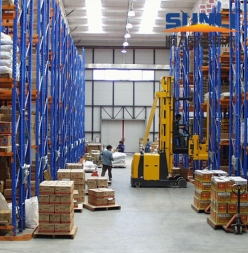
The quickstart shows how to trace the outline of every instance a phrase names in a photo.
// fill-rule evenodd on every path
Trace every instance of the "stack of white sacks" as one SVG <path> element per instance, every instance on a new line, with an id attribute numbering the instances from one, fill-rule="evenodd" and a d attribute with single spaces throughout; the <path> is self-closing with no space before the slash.
<path id="1" fill-rule="evenodd" d="M 12 58 L 13 50 L 13 42 L 10 36 L 7 35 L 3 33 L 1 33 L 1 38 L 0 57 L 0 75 L 7 74 L 10 76 L 8 77 L 12 77 L 12 64 L 13 56 Z"/>
<path id="2" fill-rule="evenodd" d="M 124 168 L 126 167 L 126 163 L 125 158 L 126 160 L 126 154 L 124 153 L 118 152 L 114 152 L 113 154 L 113 158 L 114 160 L 112 162 L 112 166 L 115 167 L 124 167 Z"/>

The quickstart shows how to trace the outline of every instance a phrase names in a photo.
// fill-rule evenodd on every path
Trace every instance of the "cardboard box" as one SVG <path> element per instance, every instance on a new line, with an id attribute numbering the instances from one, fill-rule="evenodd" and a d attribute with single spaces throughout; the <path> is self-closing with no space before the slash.
<path id="1" fill-rule="evenodd" d="M 83 169 L 73 169 L 71 172 L 71 178 L 72 180 L 77 179 L 84 179 L 85 177 L 85 173 Z"/>
<path id="2" fill-rule="evenodd" d="M 93 189 L 97 188 L 97 185 L 96 181 L 90 181 L 89 183 L 87 179 L 87 185 L 88 189 Z"/>
<path id="3" fill-rule="evenodd" d="M 195 189 L 195 195 L 198 199 L 203 200 L 210 200 L 210 191 L 201 191 L 197 189 Z M 113 195 L 112 197 L 114 197 Z"/>
<path id="4" fill-rule="evenodd" d="M 211 182 L 203 182 L 196 180 L 195 181 L 195 186 L 197 186 L 196 188 L 202 191 L 210 191 L 211 189 Z"/>
<path id="5" fill-rule="evenodd" d="M 85 197 L 86 196 L 82 195 L 75 198 L 75 200 L 79 203 L 84 203 L 85 201 Z"/>
<path id="6" fill-rule="evenodd" d="M 12 136 L 10 135 L 6 135 L 0 134 L 0 146 L 11 146 L 12 144 Z"/>
<path id="7" fill-rule="evenodd" d="M 6 179 L 5 183 L 6 183 L 5 189 L 6 188 L 7 189 L 11 189 L 12 187 L 12 179 Z"/>
<path id="8" fill-rule="evenodd" d="M 57 172 L 58 180 L 62 181 L 63 180 L 68 179 L 66 180 L 70 181 L 71 173 L 71 169 L 59 169 Z"/>
<path id="9" fill-rule="evenodd" d="M 74 219 L 74 211 L 73 211 L 69 214 L 63 214 L 59 215 L 61 216 L 61 224 L 66 224 L 71 223 Z"/>
<path id="10" fill-rule="evenodd" d="M 115 205 L 115 198 L 107 198 L 107 205 Z"/>
<path id="11" fill-rule="evenodd" d="M 55 205 L 55 214 L 69 214 L 73 211 L 74 207 L 74 202 L 71 202 L 71 204 L 65 205 Z"/>
<path id="12" fill-rule="evenodd" d="M 0 181 L 0 193 L 3 193 L 4 191 L 4 181 Z"/>
<path id="13" fill-rule="evenodd" d="M 102 197 L 109 198 L 114 198 L 115 196 L 115 191 L 113 189 L 107 188 L 97 188 L 101 191 L 102 191 L 104 196 Z"/>
<path id="14" fill-rule="evenodd" d="M 49 223 L 52 224 L 60 224 L 61 222 L 61 215 L 59 214 L 51 214 L 53 215 L 49 215 Z"/>
<path id="15" fill-rule="evenodd" d="M 60 204 L 62 205 L 67 204 L 71 204 L 71 203 L 73 200 L 73 194 L 70 194 L 66 195 L 59 195 L 60 199 Z"/>
<path id="16" fill-rule="evenodd" d="M 99 198 L 103 198 L 104 196 L 104 192 L 97 188 L 95 189 L 89 189 L 88 191 L 88 195 L 94 197 Z"/>
<path id="17" fill-rule="evenodd" d="M 5 122 L 1 121 L 0 124 L 0 132 L 1 134 L 6 133 L 11 133 L 12 129 L 12 123 L 10 122 Z"/>
<path id="18" fill-rule="evenodd" d="M 232 214 L 236 214 L 237 212 L 237 204 L 235 203 L 228 203 L 227 206 L 228 204 L 228 208 L 227 213 Z"/>
<path id="19" fill-rule="evenodd" d="M 218 213 L 227 213 L 227 204 L 225 203 L 215 203 L 215 211 Z"/>
<path id="20" fill-rule="evenodd" d="M 48 204 L 40 204 L 39 207 L 39 213 L 44 214 L 54 214 L 54 205 Z"/>
<path id="21" fill-rule="evenodd" d="M 55 193 L 58 194 L 73 194 L 74 186 L 74 182 L 72 181 L 57 181 L 57 184 L 55 189 Z"/>
<path id="22" fill-rule="evenodd" d="M 108 201 L 107 198 L 97 198 L 90 196 L 88 196 L 88 203 L 95 206 L 106 206 L 108 205 Z"/>
<path id="23" fill-rule="evenodd" d="M 49 224 L 50 222 L 50 215 L 48 214 L 39 213 L 39 224 Z"/>
<path id="24" fill-rule="evenodd" d="M 39 224 L 39 232 L 48 233 L 54 233 L 54 226 L 56 225 L 52 224 Z"/>
<path id="25" fill-rule="evenodd" d="M 59 195 L 50 195 L 49 198 L 49 203 L 52 204 L 61 204 L 61 200 Z"/>
<path id="26" fill-rule="evenodd" d="M 97 182 L 98 178 L 97 176 L 92 176 L 87 179 L 87 184 L 91 183 L 95 183 L 97 186 Z"/>
<path id="27" fill-rule="evenodd" d="M 57 184 L 58 181 L 44 181 L 40 183 L 40 187 L 39 191 L 40 195 L 44 194 L 45 195 L 50 195 L 51 193 L 51 195 L 55 194 L 55 188 Z"/>
<path id="28" fill-rule="evenodd" d="M 217 177 L 213 176 L 211 180 L 211 186 L 218 192 L 225 192 L 226 190 L 226 180 L 223 179 L 225 178 Z"/>
<path id="29" fill-rule="evenodd" d="M 74 187 L 74 189 L 79 191 L 80 192 L 84 191 L 85 187 L 85 185 L 83 184 L 75 184 Z M 96 187 L 95 186 L 95 188 L 96 188 Z"/>
<path id="30" fill-rule="evenodd" d="M 50 202 L 50 195 L 40 195 L 39 198 L 39 204 L 48 204 L 49 206 Z"/>
<path id="31" fill-rule="evenodd" d="M 0 210 L 0 221 L 2 222 L 6 222 L 6 225 L 9 225 L 11 222 L 11 210 Z"/>
<path id="32" fill-rule="evenodd" d="M 85 182 L 85 179 L 83 178 L 80 178 L 76 179 L 70 179 L 75 182 L 73 183 L 76 184 L 81 184 L 82 185 L 83 184 L 84 186 Z"/>
<path id="33" fill-rule="evenodd" d="M 68 224 L 55 224 L 55 233 L 57 234 L 70 233 L 71 229 L 72 230 L 74 223 L 75 222 L 72 222 Z"/>
<path id="34" fill-rule="evenodd" d="M 108 188 L 108 179 L 105 177 L 98 177 L 97 182 L 97 186 L 98 188 L 105 187 L 107 186 Z"/>
<path id="35" fill-rule="evenodd" d="M 194 198 L 194 205 L 197 209 L 204 210 L 208 207 L 211 202 L 206 200 L 201 200 L 195 197 Z"/>
<path id="36" fill-rule="evenodd" d="M 4 192 L 4 197 L 7 199 L 12 199 L 12 189 L 5 189 Z M 19 196 L 19 191 L 17 188 L 16 192 L 16 196 Z"/>

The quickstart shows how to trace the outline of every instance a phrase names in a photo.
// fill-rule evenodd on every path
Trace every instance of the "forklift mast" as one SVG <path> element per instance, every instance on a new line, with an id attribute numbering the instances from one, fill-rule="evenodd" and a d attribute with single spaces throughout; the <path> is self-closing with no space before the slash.
<path id="1" fill-rule="evenodd" d="M 157 104 L 159 99 L 159 143 L 158 149 L 159 153 L 165 153 L 166 161 L 169 174 L 172 170 L 173 164 L 173 152 L 172 148 L 173 138 L 173 134 L 174 108 L 174 100 L 172 95 L 172 91 L 173 87 L 174 77 L 170 76 L 164 76 L 160 79 L 161 87 L 161 91 L 156 92 L 154 100 L 148 121 L 143 139 L 143 145 L 144 147 L 148 138 L 151 126 L 154 116 Z"/>

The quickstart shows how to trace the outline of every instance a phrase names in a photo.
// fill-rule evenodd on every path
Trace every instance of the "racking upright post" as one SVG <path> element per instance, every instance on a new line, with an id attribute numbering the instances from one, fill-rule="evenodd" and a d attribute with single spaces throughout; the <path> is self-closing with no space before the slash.
<path id="1" fill-rule="evenodd" d="M 18 224 L 19 231 L 23 231 L 25 228 L 25 199 L 31 197 L 31 187 L 30 183 L 31 179 L 31 173 L 30 166 L 31 154 L 30 150 L 31 146 L 31 116 L 30 118 L 31 110 L 31 98 L 32 94 L 31 90 L 32 68 L 32 57 L 33 35 L 33 1 L 22 1 L 20 10 L 18 9 L 19 3 L 17 0 L 15 2 L 15 9 L 16 13 L 14 21 L 13 34 L 13 76 L 14 80 L 12 90 L 12 150 L 13 154 L 12 165 L 12 223 L 14 227 L 14 235 L 16 235 L 17 225 Z M 17 47 L 19 47 L 20 68 L 19 70 L 17 62 L 18 56 Z M 17 86 L 18 74 L 18 69 L 20 72 L 20 78 Z M 18 202 L 17 199 L 17 190 L 19 191 L 18 196 Z M 18 218 L 16 215 L 16 210 L 18 210 Z M 18 28 L 18 24 L 20 24 L 20 31 Z M 20 113 L 17 119 L 17 113 Z"/>
<path id="2" fill-rule="evenodd" d="M 68 42 L 67 39 L 68 39 L 66 26 L 63 20 L 62 19 L 61 49 L 61 62 L 62 66 L 61 77 L 61 88 L 59 96 L 60 102 L 60 129 L 59 131 L 61 140 L 60 141 L 60 148 L 61 152 L 60 159 L 60 168 L 65 168 L 66 163 L 67 161 L 68 145 L 66 133 L 67 124 L 66 119 L 67 119 L 66 114 L 67 116 L 66 91 L 67 71 L 67 46 Z"/>
<path id="3" fill-rule="evenodd" d="M 240 17 L 245 14 L 244 13 L 241 7 L 241 2 L 238 0 L 234 0 L 234 9 L 232 8 L 233 4 L 231 0 L 230 0 L 229 4 L 230 8 L 229 17 L 233 11 L 235 14 L 235 40 L 230 39 L 230 70 L 229 74 L 230 84 L 230 107 L 229 111 L 230 119 L 230 134 L 229 163 L 229 174 L 235 173 L 236 176 L 242 176 L 247 179 L 247 164 L 243 162 L 248 158 L 243 159 L 243 157 L 247 156 L 246 152 L 244 152 L 243 147 L 247 145 L 247 139 L 243 139 L 244 143 L 242 143 L 241 136 L 242 135 L 241 128 L 242 124 L 242 120 L 244 120 L 244 125 L 247 129 L 247 119 L 243 116 L 247 117 L 247 108 L 244 104 L 244 100 L 246 100 L 246 96 L 243 93 L 247 87 L 247 82 L 242 87 L 242 79 L 244 76 L 244 68 L 244 63 L 241 56 L 243 52 L 244 48 L 242 44 L 244 42 L 243 39 L 245 39 L 242 33 L 241 21 Z M 233 59 L 236 61 L 233 64 Z M 244 61 L 248 61 L 245 58 Z M 247 17 L 245 15 L 245 20 Z M 243 27 L 246 29 L 248 27 Z M 244 134 L 247 130 L 246 128 Z M 241 97 L 244 96 L 244 99 Z"/>
<path id="4" fill-rule="evenodd" d="M 244 3 L 244 7 L 243 11 L 244 13 L 243 26 L 243 41 L 244 61 L 244 87 L 244 166 L 243 171 L 244 169 L 244 175 L 247 175 L 247 169 L 248 158 L 247 153 L 248 145 L 247 141 L 248 135 L 247 129 L 248 125 L 247 118 L 248 120 L 248 101 L 247 97 L 248 91 L 248 36 L 248 28 L 247 23 L 248 16 L 247 7 L 247 0 L 244 0 L 243 5 Z"/>
<path id="5" fill-rule="evenodd" d="M 181 47 L 180 49 L 181 43 L 181 36 L 177 36 L 177 39 L 175 40 L 174 49 L 174 63 L 173 61 L 174 69 L 174 102 L 175 100 L 174 109 L 175 114 L 174 116 L 179 113 L 180 107 L 180 103 L 179 99 L 180 95 L 180 88 L 181 74 L 180 70 L 181 60 L 180 55 Z M 179 166 L 179 154 L 174 154 L 174 166 L 177 167 Z"/>
<path id="6" fill-rule="evenodd" d="M 189 54 L 188 35 L 185 33 L 183 33 L 182 44 L 182 59 L 181 72 L 180 70 L 182 77 L 182 86 L 183 90 L 182 94 L 184 98 L 189 98 L 190 96 L 189 74 Z M 189 101 L 185 100 L 183 100 L 183 106 L 182 110 L 183 114 L 183 124 L 186 124 L 186 126 L 189 126 Z M 182 166 L 185 168 L 189 168 L 189 160 L 188 155 L 183 154 L 182 157 Z"/>
<path id="7" fill-rule="evenodd" d="M 79 116 L 80 121 L 79 123 L 81 127 L 80 128 L 79 141 L 80 139 L 80 151 L 79 156 L 81 157 L 85 152 L 85 148 L 84 150 L 85 144 L 85 51 L 86 50 L 82 49 L 82 58 L 80 62 L 79 83 L 79 99 L 80 111 L 79 109 L 80 118 Z M 82 97 L 81 95 L 82 93 Z"/>
<path id="8" fill-rule="evenodd" d="M 201 142 L 203 137 L 202 132 L 202 125 L 203 111 L 202 107 L 203 99 L 203 51 L 200 38 L 201 38 L 202 34 L 201 33 L 197 33 L 195 32 L 193 36 L 194 40 L 194 74 L 193 72 L 194 78 L 194 113 L 193 130 L 193 134 L 199 135 L 199 139 Z M 193 169 L 196 170 L 202 169 L 202 161 L 194 160 L 193 163 Z"/>
<path id="9" fill-rule="evenodd" d="M 59 167 L 58 163 L 59 153 L 60 153 L 59 148 L 58 124 L 59 120 L 58 114 L 59 108 L 59 102 L 58 97 L 60 78 L 60 25 L 61 21 L 60 18 L 60 14 L 58 6 L 54 0 L 53 0 L 52 4 L 53 12 L 51 32 L 51 95 L 52 99 L 50 113 L 50 126 L 51 132 L 50 141 L 51 139 L 50 146 L 50 154 L 51 158 L 50 161 L 50 165 L 51 175 L 54 180 L 57 179 L 57 171 Z"/>
<path id="10" fill-rule="evenodd" d="M 37 5 L 37 24 L 38 42 L 36 48 L 36 88 L 37 92 L 36 103 L 36 195 L 39 196 L 39 183 L 43 181 L 44 177 L 43 173 L 47 168 L 48 137 L 48 87 L 49 57 L 50 35 L 49 37 L 50 29 L 50 0 L 43 0 L 45 1 L 38 0 Z"/>
<path id="11" fill-rule="evenodd" d="M 210 122 L 209 133 L 209 153 L 208 166 L 210 170 L 220 169 L 220 136 L 221 126 L 220 128 L 221 120 L 221 116 L 220 95 L 221 91 L 220 87 L 221 81 L 221 74 L 220 51 L 220 38 L 219 40 L 220 33 L 210 33 L 210 41 L 211 41 L 209 49 L 209 72 L 208 76 L 209 84 L 209 118 Z M 213 8 L 212 13 L 216 14 L 220 12 L 220 2 L 218 2 L 216 7 Z"/>

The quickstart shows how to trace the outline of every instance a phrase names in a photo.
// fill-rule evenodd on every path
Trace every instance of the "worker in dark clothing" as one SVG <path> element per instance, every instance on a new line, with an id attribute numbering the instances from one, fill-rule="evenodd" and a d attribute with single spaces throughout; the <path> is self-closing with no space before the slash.
<path id="1" fill-rule="evenodd" d="M 108 145 L 106 149 L 102 151 L 100 155 L 101 155 L 101 159 L 103 167 L 102 170 L 101 176 L 105 176 L 106 171 L 108 170 L 109 181 L 112 181 L 112 168 L 113 154 L 111 150 L 112 150 L 112 146 L 110 145 Z"/>
<path id="2" fill-rule="evenodd" d="M 185 137 L 180 131 L 181 128 L 182 130 L 187 131 L 187 129 L 186 129 L 184 124 L 180 124 L 181 116 L 181 114 L 176 114 L 175 119 L 176 117 L 175 123 L 174 121 L 174 126 L 173 130 L 174 134 L 174 140 L 176 145 L 174 146 L 180 147 L 184 147 L 185 145 Z"/>
<path id="3" fill-rule="evenodd" d="M 119 141 L 119 145 L 117 147 L 118 152 L 120 152 L 124 153 L 125 146 L 122 141 Z"/>
<path id="4" fill-rule="evenodd" d="M 145 146 L 145 153 L 150 153 L 151 143 L 148 138 L 147 141 L 147 142 Z"/>

